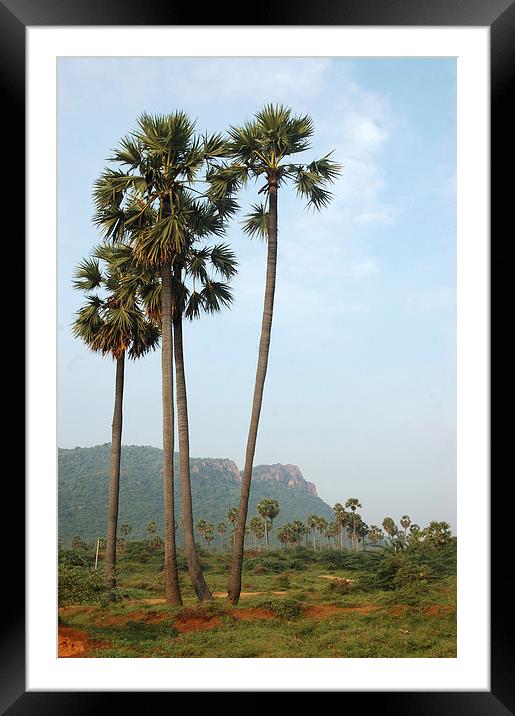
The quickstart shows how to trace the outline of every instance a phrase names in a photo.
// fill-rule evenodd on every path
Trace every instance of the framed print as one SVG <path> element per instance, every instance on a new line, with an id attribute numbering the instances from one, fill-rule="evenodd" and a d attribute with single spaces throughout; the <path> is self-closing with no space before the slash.
<path id="1" fill-rule="evenodd" d="M 27 429 L 26 486 L 14 504 L 25 504 L 26 604 L 18 592 L 2 644 L 1 707 L 8 714 L 87 712 L 125 692 L 198 691 L 344 691 L 346 698 L 381 698 L 381 707 L 405 713 L 507 713 L 515 710 L 512 636 L 503 621 L 502 566 L 510 521 L 502 486 L 490 478 L 489 302 L 490 224 L 511 202 L 497 172 L 508 163 L 507 101 L 513 72 L 514 4 L 506 0 L 480 7 L 474 2 L 432 3 L 350 2 L 336 9 L 325 1 L 315 9 L 277 7 L 272 18 L 260 9 L 251 23 L 225 23 L 206 15 L 206 24 L 191 23 L 193 12 L 152 2 L 144 7 L 93 2 L 77 7 L 55 1 L 39 5 L 18 0 L 0 2 L 4 94 L 10 138 L 26 125 Z M 63 508 L 62 466 L 86 460 L 86 449 L 113 465 L 116 414 L 109 448 L 87 382 L 94 375 L 105 395 L 105 413 L 112 417 L 113 375 L 101 373 L 99 356 L 88 361 L 66 347 L 78 311 L 69 286 L 85 289 L 84 236 L 103 261 L 92 221 L 92 188 L 97 210 L 95 223 L 109 234 L 104 187 L 93 181 L 115 156 L 127 165 L 133 127 L 145 127 L 152 151 L 141 163 L 147 169 L 156 159 L 157 133 L 167 107 L 152 86 L 183 104 L 203 132 L 190 148 L 211 147 L 205 178 L 220 221 L 230 218 L 234 164 L 213 148 L 228 127 L 235 146 L 250 128 L 251 107 L 273 114 L 283 103 L 313 119 L 315 162 L 283 165 L 276 181 L 293 185 L 279 208 L 275 234 L 291 252 L 278 264 L 286 280 L 277 290 L 270 364 L 282 350 L 284 372 L 269 370 L 260 426 L 268 419 L 270 451 L 251 454 L 249 471 L 260 462 L 267 489 L 249 504 L 263 518 L 249 548 L 237 515 L 224 521 L 214 508 L 215 490 L 197 513 L 194 474 L 194 523 L 188 523 L 183 480 L 177 539 L 185 541 L 182 592 L 196 554 L 222 571 L 206 573 L 216 604 L 190 639 L 198 614 L 192 600 L 165 625 L 177 638 L 178 649 L 160 645 L 165 611 L 155 589 L 173 590 L 158 534 L 171 532 L 160 512 L 120 513 L 126 528 L 108 556 L 118 532 L 95 520 L 108 496 L 86 498 L 80 472 L 70 476 Z M 188 393 L 192 443 L 191 471 L 224 469 L 244 483 L 243 452 L 235 463 L 225 435 L 246 422 L 252 388 L 239 375 L 236 353 L 245 342 L 248 314 L 263 301 L 263 243 L 270 253 L 273 199 L 262 205 L 259 194 L 271 196 L 270 161 L 242 209 L 255 211 L 243 233 L 268 237 L 249 249 L 217 243 L 211 255 L 217 267 L 240 263 L 231 339 L 222 347 L 221 319 L 210 323 L 204 344 L 185 326 L 186 375 L 204 375 L 203 391 Z M 343 564 L 374 558 L 373 522 L 378 523 L 379 543 L 390 548 L 398 586 L 402 580 L 398 560 L 414 522 L 422 522 L 424 539 L 457 540 L 457 632 L 445 618 L 453 607 L 408 594 L 410 578 L 406 571 L 403 609 L 435 616 L 425 624 L 374 622 L 375 609 L 393 616 L 398 605 L 384 592 L 378 605 L 368 602 L 355 633 L 376 629 L 367 644 L 352 642 L 352 621 L 340 643 L 314 619 L 305 625 L 278 613 L 285 606 L 339 620 L 339 609 L 363 609 Z M 69 652 L 57 651 L 57 536 L 106 565 L 118 552 L 157 566 L 112 587 L 107 619 L 122 635 L 113 647 L 99 610 L 65 612 Z M 250 595 L 247 610 L 257 624 L 252 644 L 242 644 L 230 629 L 225 653 L 214 643 L 234 617 L 221 606 L 226 575 L 235 573 L 223 540 L 237 542 L 239 533 L 247 548 L 247 572 L 236 593 Z M 136 388 L 126 382 L 125 401 L 139 404 L 141 426 L 133 434 L 127 406 L 125 454 L 140 445 L 150 466 L 157 457 L 152 392 L 165 386 L 159 350 L 147 363 L 155 368 Z M 206 248 L 183 259 L 191 302 L 184 304 L 194 318 L 202 300 L 209 314 L 233 302 L 224 281 L 214 282 L 221 292 L 210 305 L 199 266 Z M 367 496 L 370 512 L 355 522 L 359 499 L 346 500 L 347 522 L 329 531 L 339 498 L 325 473 L 338 470 L 340 457 L 353 478 L 342 490 Z M 399 492 L 409 504 L 374 513 L 371 480 L 381 460 L 390 476 L 400 464 Z M 433 493 L 440 513 L 405 514 L 390 534 L 384 513 L 430 502 Z M 123 221 L 135 226 L 136 182 L 132 176 L 127 194 L 116 194 Z M 13 152 L 5 188 L 23 185 L 19 143 L 5 139 Z M 368 370 L 368 386 L 337 392 L 344 361 L 355 378 Z M 272 613 L 277 643 L 261 650 L 259 614 Z M 4 555 L 15 586 L 21 583 L 19 542 Z M 309 479 L 313 475 L 330 504 L 325 527 L 308 522 L 308 514 L 328 508 Z M 304 489 L 305 514 L 289 513 L 290 489 Z M 142 505 L 152 487 L 136 475 L 131 488 Z M 343 230 L 361 240 L 358 249 L 348 240 L 345 257 L 334 238 Z M 322 549 L 341 556 L 347 539 L 347 561 L 315 562 Z M 62 526 L 66 504 L 88 516 Z M 71 593 L 62 604 L 73 606 L 77 563 L 70 561 Z M 143 624 L 155 641 L 134 652 Z M 179 368 L 179 326 L 173 322 L 174 365 Z M 314 364 L 326 366 L 310 387 L 305 372 Z M 419 486 L 407 488 L 409 465 L 422 475 Z M 301 549 L 313 570 L 298 578 Z M 77 648 L 74 639 L 91 625 L 88 645 Z M 334 325 L 346 326 L 348 345 L 335 336 Z M 242 406 L 232 397 L 231 384 L 249 399 Z M 188 433 L 179 428 L 177 445 L 189 448 Z M 256 313 L 250 345 L 265 321 Z M 162 219 L 162 207 L 149 203 L 145 211 Z M 143 233 L 130 229 L 142 257 Z M 303 459 L 308 480 L 289 462 Z M 278 499 L 276 513 L 265 511 L 269 496 Z M 392 456 L 398 443 L 413 461 Z M 427 399 L 427 414 L 418 413 L 418 395 Z M 259 166 L 242 153 L 246 173 Z M 189 527 L 199 546 L 187 551 Z M 209 412 L 212 401 L 221 401 L 215 421 Z M 352 359 L 352 335 L 363 342 Z M 377 433 L 370 428 L 367 411 L 374 411 Z M 338 189 L 338 172 L 353 178 Z M 207 223 L 205 208 L 188 199 Z M 312 601 L 324 584 L 323 605 Z M 304 344 L 305 358 L 295 351 L 296 339 Z M 320 212 L 303 212 L 304 199 Z M 280 224 L 292 212 L 292 230 Z M 213 390 L 209 370 L 216 371 L 217 391 Z M 369 300 L 382 309 L 370 317 Z M 368 334 L 352 326 L 368 321 Z M 289 554 L 287 571 L 276 565 Z M 383 293 L 370 284 L 380 276 Z M 308 646 L 314 632 L 321 648 Z M 342 418 L 346 399 L 354 408 Z M 188 419 L 184 386 L 183 423 Z M 151 295 L 151 280 L 139 294 Z M 440 486 L 438 469 L 449 477 Z M 305 528 L 296 539 L 293 524 Z M 177 400 L 182 385 L 176 372 Z"/>

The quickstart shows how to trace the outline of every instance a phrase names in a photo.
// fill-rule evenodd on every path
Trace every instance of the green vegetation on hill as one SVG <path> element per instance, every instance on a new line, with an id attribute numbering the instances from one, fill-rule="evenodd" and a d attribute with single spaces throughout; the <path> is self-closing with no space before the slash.
<path id="1" fill-rule="evenodd" d="M 109 461 L 110 443 L 86 448 L 58 449 L 58 499 L 59 539 L 67 545 L 76 534 L 88 541 L 106 535 Z M 129 539 L 140 539 L 148 537 L 147 524 L 155 520 L 159 536 L 163 534 L 163 507 L 162 450 L 146 446 L 123 446 L 121 457 L 120 501 L 119 524 L 129 524 L 132 528 Z M 221 460 L 197 459 L 190 460 L 192 471 L 192 495 L 195 524 L 200 518 L 215 525 L 227 521 L 228 508 L 239 505 L 240 485 L 227 463 Z M 279 482 L 254 480 L 252 484 L 249 507 L 249 518 L 256 513 L 256 505 L 263 499 L 273 499 L 279 501 L 280 513 L 274 523 L 274 533 L 270 540 L 277 545 L 275 529 L 294 520 L 306 521 L 310 514 L 315 513 L 329 520 L 334 517 L 332 508 L 319 498 L 302 489 L 288 486 Z M 177 478 L 175 486 L 177 504 L 180 505 L 180 486 Z M 182 543 L 182 531 L 180 525 L 177 534 L 178 543 Z M 175 455 L 175 464 L 178 471 L 178 455 Z M 176 516 L 180 523 L 180 513 Z"/>

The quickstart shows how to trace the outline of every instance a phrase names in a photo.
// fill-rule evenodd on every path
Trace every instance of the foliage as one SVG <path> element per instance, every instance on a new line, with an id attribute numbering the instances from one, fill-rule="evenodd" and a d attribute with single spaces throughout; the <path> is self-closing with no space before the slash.
<path id="1" fill-rule="evenodd" d="M 268 598 L 260 601 L 255 605 L 259 608 L 266 609 L 272 612 L 281 619 L 286 620 L 292 620 L 301 616 L 302 612 L 302 604 L 297 600 L 290 597 L 284 598 Z"/>
<path id="2" fill-rule="evenodd" d="M 101 603 L 106 595 L 106 590 L 104 580 L 101 572 L 84 565 L 77 565 L 69 564 L 65 559 L 59 562 L 58 573 L 58 603 L 60 607 L 63 606 L 79 604 L 90 604 Z"/>

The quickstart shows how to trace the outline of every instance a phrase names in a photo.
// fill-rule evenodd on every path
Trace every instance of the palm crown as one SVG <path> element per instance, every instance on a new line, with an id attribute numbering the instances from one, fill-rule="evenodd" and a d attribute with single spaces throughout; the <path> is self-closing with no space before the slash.
<path id="1" fill-rule="evenodd" d="M 314 131 L 313 123 L 309 115 L 295 116 L 285 106 L 268 104 L 256 114 L 253 121 L 246 122 L 242 127 L 230 127 L 226 155 L 234 161 L 211 167 L 206 177 L 210 184 L 209 196 L 215 201 L 228 200 L 234 192 L 246 184 L 249 180 L 262 178 L 266 181 L 259 191 L 269 194 L 270 188 L 278 188 L 290 180 L 302 198 L 306 198 L 310 207 L 319 209 L 328 204 L 333 195 L 327 189 L 327 185 L 333 183 L 341 172 L 341 165 L 331 160 L 331 153 L 308 164 L 291 162 L 291 157 L 310 148 L 309 141 Z M 248 214 L 243 230 L 250 236 L 257 235 L 267 238 L 268 205 L 265 203 L 253 205 L 253 211 Z"/>
<path id="2" fill-rule="evenodd" d="M 92 256 L 83 260 L 77 267 L 74 277 L 74 287 L 85 292 L 86 302 L 78 311 L 72 327 L 73 334 L 84 341 L 91 349 L 104 355 L 110 354 L 115 358 L 119 358 L 126 350 L 129 357 L 134 359 L 157 347 L 160 335 L 159 328 L 146 317 L 138 293 L 143 278 L 136 279 L 128 273 L 127 261 L 121 269 L 119 261 L 121 256 L 126 255 L 127 247 L 120 245 L 112 247 L 98 246 Z M 122 294 L 121 289 L 127 279 L 132 289 Z M 101 260 L 105 265 L 101 267 Z"/>

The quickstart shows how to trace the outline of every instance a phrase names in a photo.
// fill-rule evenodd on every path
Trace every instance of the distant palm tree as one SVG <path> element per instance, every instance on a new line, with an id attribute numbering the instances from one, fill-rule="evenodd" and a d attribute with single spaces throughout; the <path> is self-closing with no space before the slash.
<path id="1" fill-rule="evenodd" d="M 251 531 L 254 535 L 254 545 L 257 550 L 258 547 L 258 540 L 261 540 L 265 534 L 265 527 L 264 522 L 261 517 L 257 516 L 253 516 L 249 523 L 249 527 Z M 261 545 L 259 545 L 259 549 L 261 549 Z"/>
<path id="2" fill-rule="evenodd" d="M 394 521 L 391 517 L 384 517 L 382 524 L 384 530 L 388 535 L 390 539 L 390 543 L 395 547 L 395 537 L 398 533 L 398 528 Z"/>
<path id="3" fill-rule="evenodd" d="M 273 521 L 278 515 L 280 511 L 279 503 L 274 499 L 263 499 L 257 504 L 256 509 L 263 519 L 265 524 L 265 530 L 266 548 L 269 552 L 269 541 L 268 537 L 269 531 L 268 526 L 270 523 L 270 531 L 273 527 Z"/>
<path id="4" fill-rule="evenodd" d="M 299 196 L 307 198 L 309 207 L 319 210 L 330 202 L 331 195 L 325 187 L 336 179 L 340 172 L 340 166 L 327 156 L 310 164 L 291 163 L 291 157 L 308 149 L 310 140 L 314 130 L 310 116 L 293 116 L 291 110 L 282 106 L 267 105 L 255 115 L 254 120 L 239 127 L 230 127 L 228 152 L 233 162 L 215 170 L 207 177 L 211 182 L 211 196 L 216 199 L 224 198 L 252 178 L 265 180 L 260 192 L 266 195 L 266 203 L 254 206 L 245 226 L 245 231 L 250 236 L 260 235 L 267 239 L 267 264 L 262 326 L 252 408 L 241 488 L 238 523 L 233 551 L 233 559 L 228 588 L 228 600 L 234 604 L 238 602 L 241 589 L 244 533 L 247 515 L 254 456 L 266 374 L 271 334 L 276 275 L 278 224 L 278 189 L 291 180 Z"/>
<path id="5" fill-rule="evenodd" d="M 125 548 L 127 544 L 127 538 L 131 531 L 132 531 L 132 527 L 125 523 L 120 526 L 120 532 L 123 536 L 123 542 Z"/>
<path id="6" fill-rule="evenodd" d="M 87 298 L 86 304 L 77 312 L 72 327 L 73 336 L 81 339 L 90 349 L 103 355 L 109 355 L 116 361 L 115 400 L 112 427 L 109 479 L 108 525 L 105 567 L 107 586 L 113 599 L 116 586 L 116 548 L 119 499 L 120 468 L 123 412 L 123 397 L 125 377 L 125 356 L 135 359 L 156 348 L 159 342 L 159 328 L 147 319 L 141 307 L 138 292 L 140 285 L 136 282 L 133 290 L 122 299 L 117 292 L 127 275 L 117 267 L 117 259 L 122 254 L 131 253 L 129 248 L 118 244 L 112 247 L 97 247 L 96 252 L 92 257 L 83 260 L 77 268 L 74 277 L 74 287 L 84 292 Z"/>
<path id="7" fill-rule="evenodd" d="M 220 534 L 220 550 L 223 551 L 223 538 L 225 534 L 226 530 L 226 526 L 225 523 L 221 522 L 217 524 L 217 529 L 219 536 Z"/>
<path id="8" fill-rule="evenodd" d="M 316 551 L 316 533 L 318 525 L 318 516 L 314 514 L 309 515 L 307 523 L 313 537 L 313 550 Z"/>
<path id="9" fill-rule="evenodd" d="M 150 537 L 150 542 L 152 538 L 153 537 L 151 536 L 155 534 L 157 527 L 155 521 L 150 521 L 147 525 L 147 531 Z"/>
<path id="10" fill-rule="evenodd" d="M 346 501 L 345 506 L 346 508 L 350 508 L 352 512 L 351 518 L 352 522 L 352 538 L 353 550 L 356 551 L 357 549 L 356 519 L 355 511 L 358 507 L 361 508 L 362 506 L 357 498 L 350 498 Z"/>
<path id="11" fill-rule="evenodd" d="M 405 537 L 407 534 L 407 529 L 410 527 L 411 521 L 410 517 L 407 515 L 403 515 L 400 520 L 400 524 L 404 530 Z"/>
<path id="12" fill-rule="evenodd" d="M 234 530 L 237 522 L 238 514 L 238 509 L 235 507 L 233 507 L 228 509 L 227 517 L 228 521 L 233 525 Z"/>
<path id="13" fill-rule="evenodd" d="M 349 523 L 349 514 L 345 510 L 341 503 L 336 503 L 333 508 L 333 510 L 335 513 L 335 520 L 339 527 L 340 545 L 342 550 L 344 546 L 344 534 L 345 528 Z"/>

